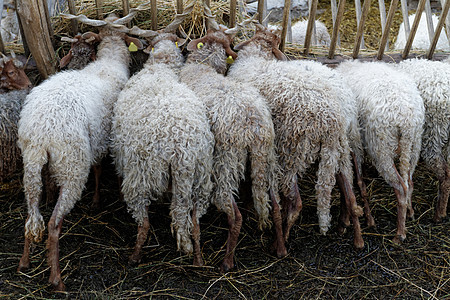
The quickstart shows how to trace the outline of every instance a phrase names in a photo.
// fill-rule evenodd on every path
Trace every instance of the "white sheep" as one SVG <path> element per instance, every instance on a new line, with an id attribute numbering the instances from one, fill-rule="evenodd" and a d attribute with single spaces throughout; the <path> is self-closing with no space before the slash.
<path id="1" fill-rule="evenodd" d="M 405 222 L 408 209 L 408 216 L 413 217 L 413 210 L 411 200 L 413 188 L 412 178 L 420 153 L 421 138 L 423 130 L 424 114 L 424 107 L 423 102 L 413 80 L 406 75 L 386 64 L 378 62 L 364 63 L 357 61 L 342 62 L 337 69 L 344 77 L 356 96 L 359 117 L 365 150 L 380 174 L 394 189 L 397 199 L 397 231 L 393 241 L 399 243 L 406 238 Z"/>
<path id="2" fill-rule="evenodd" d="M 229 48 L 232 37 L 225 34 L 222 28 L 211 28 L 203 38 L 191 41 L 188 46 L 189 54 L 185 65 L 180 72 L 180 80 L 188 85 L 200 98 L 206 105 L 208 115 L 216 142 L 214 152 L 213 177 L 215 181 L 215 189 L 212 201 L 219 209 L 227 214 L 230 230 L 225 257 L 221 269 L 226 272 L 233 267 L 233 255 L 242 221 L 241 215 L 233 197 L 238 191 L 240 181 L 244 180 L 247 158 L 251 166 L 251 174 L 253 203 L 258 217 L 260 230 L 269 224 L 269 211 L 272 205 L 276 232 L 277 236 L 274 245 L 278 256 L 287 255 L 282 235 L 281 218 L 278 201 L 277 172 L 278 168 L 274 145 L 275 134 L 269 108 L 256 89 L 248 85 L 231 80 L 222 75 L 226 69 L 226 62 L 227 56 L 235 57 L 235 53 Z"/>
<path id="3" fill-rule="evenodd" d="M 311 38 L 311 46 L 324 46 L 329 47 L 331 43 L 331 38 L 327 28 L 324 23 L 316 19 L 315 23 L 316 31 L 315 30 L 316 38 Z M 308 20 L 300 20 L 292 25 L 291 29 L 292 31 L 292 42 L 300 45 L 304 45 L 305 41 Z M 272 30 L 278 30 L 282 29 L 278 26 L 270 25 L 267 27 Z"/>
<path id="4" fill-rule="evenodd" d="M 335 176 L 338 175 L 338 182 L 344 190 L 346 205 L 353 220 L 355 235 L 354 243 L 357 248 L 362 248 L 364 244 L 362 239 L 358 217 L 362 212 L 361 208 L 356 205 L 356 199 L 353 193 L 351 185 L 352 174 L 349 147 L 344 116 L 340 108 L 341 104 L 330 87 L 305 65 L 300 67 L 289 62 L 272 60 L 274 57 L 283 60 L 287 59 L 278 48 L 280 38 L 273 32 L 257 24 L 255 35 L 249 40 L 238 45 L 234 48 L 240 50 L 238 58 L 230 68 L 229 75 L 235 79 L 257 87 L 268 103 L 272 111 L 276 136 L 276 144 L 279 156 L 280 165 L 283 172 L 281 183 L 281 189 L 289 202 L 287 206 L 282 208 L 287 210 L 287 222 L 284 234 L 287 241 L 290 231 L 301 210 L 301 200 L 297 184 L 297 176 L 302 176 L 311 164 L 319 160 L 316 188 L 320 231 L 323 235 L 329 230 L 331 218 L 330 212 L 331 200 L 331 192 L 336 181 Z"/>
<path id="5" fill-rule="evenodd" d="M 422 147 L 421 156 L 430 170 L 435 173 L 439 181 L 439 188 L 437 202 L 434 217 L 435 222 L 441 221 L 447 214 L 447 206 L 450 189 L 450 146 L 449 142 L 450 134 L 450 70 L 448 64 L 441 62 L 422 59 L 409 59 L 401 62 L 397 65 L 398 69 L 407 73 L 414 79 L 423 99 L 425 108 L 425 117 L 424 130 L 422 138 Z"/>
<path id="6" fill-rule="evenodd" d="M 172 196 L 170 211 L 172 219 L 172 229 L 176 236 L 178 249 L 190 254 L 194 251 L 194 265 L 204 265 L 201 256 L 199 219 L 206 211 L 209 205 L 209 198 L 212 188 L 211 175 L 214 138 L 211 132 L 204 105 L 194 93 L 184 84 L 179 82 L 175 72 L 184 61 L 178 45 L 182 46 L 183 41 L 167 31 L 159 33 L 153 32 L 154 37 L 150 42 L 150 55 L 142 70 L 130 79 L 121 93 L 114 108 L 112 135 L 112 152 L 119 175 L 123 177 L 122 192 L 129 211 L 139 225 L 136 246 L 130 258 L 131 263 L 140 262 L 142 246 L 146 239 L 149 228 L 148 206 L 169 188 L 170 178 L 172 182 L 171 188 Z M 184 14 L 193 8 L 186 7 Z M 194 240 L 194 249 L 191 240 L 191 233 Z M 175 29 L 179 26 L 171 26 Z"/>
<path id="7" fill-rule="evenodd" d="M 6 4 L 6 16 L 1 19 L 1 23 L 0 32 L 2 39 L 4 43 L 12 42 L 16 40 L 21 40 L 20 30 L 18 20 L 17 14 L 13 4 Z"/>
<path id="8" fill-rule="evenodd" d="M 428 50 L 430 46 L 430 41 L 425 13 L 423 11 L 412 45 L 412 49 L 419 49 Z M 393 48 L 397 50 L 404 49 L 406 45 L 406 40 L 404 23 L 402 22 L 400 26 L 399 31 Z M 436 48 L 438 50 L 450 50 L 450 48 L 448 40 L 444 30 L 442 30 L 437 43 Z M 435 28 L 438 23 L 439 19 L 437 15 L 432 15 L 432 21 Z M 408 17 L 410 25 L 412 25 L 416 14 L 413 14 Z M 436 28 L 433 29 L 436 30 Z"/>
<path id="9" fill-rule="evenodd" d="M 133 42 L 140 47 L 142 46 L 138 39 L 131 38 L 122 33 L 110 30 L 108 26 L 101 29 L 100 34 L 85 33 L 85 37 L 101 41 L 98 48 L 97 60 L 81 70 L 64 71 L 54 75 L 32 90 L 26 99 L 19 121 L 19 146 L 22 152 L 24 168 L 24 190 L 28 208 L 28 215 L 25 227 L 25 241 L 24 252 L 19 264 L 19 270 L 27 269 L 30 265 L 29 254 L 30 243 L 41 241 L 45 225 L 39 209 L 39 201 L 41 193 L 41 169 L 48 162 L 49 171 L 60 189 L 59 196 L 48 225 L 49 235 L 47 245 L 49 250 L 48 261 L 51 271 L 49 282 L 58 290 L 64 290 L 59 264 L 58 240 L 63 220 L 81 197 L 91 166 L 97 164 L 107 152 L 113 105 L 129 76 L 130 53 L 125 41 Z M 102 26 L 117 22 L 128 22 L 129 18 L 112 17 L 93 23 Z"/>

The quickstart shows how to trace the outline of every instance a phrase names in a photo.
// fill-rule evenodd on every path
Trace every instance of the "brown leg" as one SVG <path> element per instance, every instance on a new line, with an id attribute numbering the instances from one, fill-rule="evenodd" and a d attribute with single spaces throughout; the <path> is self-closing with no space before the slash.
<path id="1" fill-rule="evenodd" d="M 360 170 L 358 166 L 356 157 L 354 153 L 352 151 L 351 155 L 352 155 L 355 172 L 356 177 L 358 186 L 360 191 L 361 197 L 364 203 L 364 213 L 367 221 L 367 225 L 370 227 L 375 227 L 376 225 L 373 217 L 371 214 L 370 206 L 369 205 L 367 189 L 362 177 L 362 170 Z"/>
<path id="2" fill-rule="evenodd" d="M 298 188 L 297 184 L 297 180 L 295 180 L 295 181 L 292 185 L 288 195 L 286 196 L 287 200 L 287 207 L 286 228 L 284 234 L 284 238 L 287 243 L 291 229 L 298 217 L 302 209 L 302 202 Z"/>
<path id="3" fill-rule="evenodd" d="M 234 215 L 234 219 L 232 216 L 228 216 L 229 231 L 226 250 L 225 257 L 222 264 L 221 269 L 222 272 L 227 272 L 234 267 L 234 261 L 233 263 L 234 258 L 235 248 L 237 244 L 238 238 L 242 224 L 242 216 L 233 198 L 232 202 L 233 204 Z"/>
<path id="4" fill-rule="evenodd" d="M 407 206 L 408 206 L 407 199 L 407 189 L 402 178 L 399 174 L 394 164 L 393 166 L 399 181 L 402 187 L 402 190 L 394 189 L 397 199 L 397 231 L 396 235 L 393 240 L 394 243 L 399 244 L 406 239 L 406 226 L 405 224 L 406 222 Z"/>
<path id="5" fill-rule="evenodd" d="M 359 207 L 356 202 L 356 198 L 351 187 L 351 185 L 346 177 L 341 173 L 337 173 L 337 180 L 339 185 L 344 192 L 344 200 L 346 204 L 347 210 L 347 215 L 351 215 L 354 231 L 354 244 L 355 248 L 360 249 L 364 248 L 364 242 L 362 236 L 359 220 L 359 218 L 363 213 L 362 208 Z"/>
<path id="6" fill-rule="evenodd" d="M 102 170 L 101 165 L 95 165 L 93 167 L 95 182 L 95 190 L 92 202 L 92 208 L 95 209 L 99 209 L 100 207 L 100 178 Z"/>
<path id="7" fill-rule="evenodd" d="M 194 258 L 193 265 L 196 266 L 203 266 L 204 264 L 201 253 L 200 240 L 200 228 L 199 224 L 197 220 L 197 210 L 195 206 L 194 206 L 192 214 L 193 227 L 192 234 L 194 242 Z"/>
<path id="8" fill-rule="evenodd" d="M 341 177 L 337 175 L 337 181 L 340 191 L 340 207 L 341 211 L 340 213 L 338 229 L 338 233 L 342 235 L 346 232 L 346 228 L 350 225 L 350 217 L 348 208 L 347 203 L 345 187 L 344 183 Z"/>
<path id="9" fill-rule="evenodd" d="M 120 201 L 124 201 L 124 197 L 122 191 L 122 187 L 123 179 L 119 174 L 117 177 L 117 181 L 119 188 L 119 199 Z"/>
<path id="10" fill-rule="evenodd" d="M 447 210 L 448 200 L 450 192 L 450 169 L 449 165 L 445 163 L 444 166 L 445 171 L 443 176 L 439 178 L 439 189 L 437 202 L 436 206 L 435 213 L 433 220 L 436 222 L 440 222 L 443 218 L 447 216 Z"/>
<path id="11" fill-rule="evenodd" d="M 129 259 L 129 264 L 132 265 L 137 265 L 141 260 L 141 252 L 143 245 L 147 239 L 147 237 L 150 226 L 149 220 L 147 216 L 148 214 L 148 207 L 145 208 L 147 214 L 143 221 L 143 223 L 140 227 L 139 225 L 138 228 L 137 238 L 134 250 L 132 254 Z"/>
<path id="12" fill-rule="evenodd" d="M 408 183 L 409 187 L 407 201 L 408 201 L 407 206 L 407 217 L 413 219 L 414 219 L 414 211 L 412 205 L 412 193 L 414 186 L 411 176 L 408 176 Z"/>
<path id="13" fill-rule="evenodd" d="M 274 248 L 276 251 L 277 257 L 281 258 L 287 255 L 287 251 L 285 246 L 285 242 L 283 237 L 282 224 L 282 219 L 279 205 L 278 205 L 276 197 L 274 192 L 271 188 L 270 190 L 270 194 L 272 203 L 272 215 L 274 223 L 276 238 L 274 242 Z"/>
<path id="14" fill-rule="evenodd" d="M 21 258 L 19 263 L 18 272 L 22 272 L 30 268 L 30 257 L 29 259 L 30 251 L 30 247 L 31 243 L 29 238 L 25 237 L 25 241 L 23 254 Z"/>
<path id="15" fill-rule="evenodd" d="M 49 234 L 47 242 L 48 256 L 47 260 L 50 267 L 50 272 L 49 283 L 51 283 L 56 291 L 65 291 L 65 286 L 61 278 L 61 272 L 59 262 L 59 238 L 61 231 L 63 220 L 62 218 L 57 225 L 56 224 L 56 207 L 48 224 L 48 228 Z M 57 202 L 57 206 L 59 205 Z"/>

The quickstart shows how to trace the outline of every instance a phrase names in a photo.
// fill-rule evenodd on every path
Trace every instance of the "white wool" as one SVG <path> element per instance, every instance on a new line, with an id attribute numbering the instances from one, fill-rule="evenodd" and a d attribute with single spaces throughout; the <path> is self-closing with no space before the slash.
<path id="1" fill-rule="evenodd" d="M 283 8 L 284 6 L 285 1 L 283 0 L 268 0 L 267 3 L 267 10 L 270 10 L 278 8 Z M 294 8 L 298 7 L 304 10 L 308 9 L 308 4 L 307 0 L 293 0 L 291 5 L 293 9 Z M 251 3 L 247 5 L 247 9 L 249 13 L 256 13 L 258 5 L 258 1 Z"/>
<path id="2" fill-rule="evenodd" d="M 55 209 L 56 215 L 56 224 L 71 210 L 80 197 L 88 176 L 91 165 L 98 163 L 107 152 L 113 105 L 121 89 L 125 84 L 129 76 L 128 66 L 129 62 L 129 52 L 123 40 L 116 36 L 106 36 L 100 44 L 96 61 L 81 70 L 76 70 L 57 73 L 32 90 L 26 98 L 19 120 L 19 138 L 18 143 L 23 155 L 24 171 L 24 190 L 28 205 L 29 217 L 26 224 L 26 236 L 36 241 L 40 239 L 44 228 L 43 219 L 38 208 L 41 191 L 41 170 L 44 164 L 49 163 L 49 170 L 61 190 L 59 204 Z"/>
<path id="3" fill-rule="evenodd" d="M 197 212 L 197 221 L 205 213 L 209 203 L 209 195 L 212 189 L 211 175 L 214 138 L 211 132 L 203 103 L 198 98 L 186 85 L 178 82 L 178 78 L 170 64 L 162 63 L 157 57 L 161 54 L 166 57 L 173 57 L 169 61 L 176 66 L 176 60 L 181 58 L 180 52 L 173 42 L 161 41 L 157 45 L 142 70 L 130 79 L 121 93 L 115 106 L 112 135 L 112 151 L 118 172 L 123 178 L 122 191 L 129 210 L 140 226 L 146 216 L 146 207 L 168 189 L 170 176 L 172 180 L 172 201 L 171 206 L 172 228 L 176 234 L 178 248 L 189 254 L 193 251 L 190 235 L 193 222 L 191 216 L 195 205 Z"/>
<path id="4" fill-rule="evenodd" d="M 331 42 L 331 38 L 329 33 L 324 23 L 318 20 L 315 21 L 316 31 L 316 39 L 311 38 L 311 46 L 329 46 Z M 297 22 L 292 25 L 292 42 L 297 44 L 304 45 L 305 41 L 308 20 L 302 20 Z M 281 29 L 279 26 L 269 25 L 268 28 L 271 29 Z"/>
<path id="5" fill-rule="evenodd" d="M 425 13 L 423 12 L 420 20 L 419 25 L 412 44 L 412 49 L 419 49 L 428 50 L 430 46 L 430 41 Z M 396 41 L 394 47 L 394 49 L 398 50 L 403 49 L 406 45 L 406 40 L 404 24 L 403 21 L 400 26 Z M 450 46 L 447 37 L 445 33 L 445 28 L 443 28 L 441 32 L 436 46 L 436 50 L 450 50 Z M 432 14 L 432 20 L 434 29 L 435 31 L 439 20 L 438 16 Z M 409 16 L 409 21 L 411 27 L 412 25 L 416 14 L 414 14 Z"/>

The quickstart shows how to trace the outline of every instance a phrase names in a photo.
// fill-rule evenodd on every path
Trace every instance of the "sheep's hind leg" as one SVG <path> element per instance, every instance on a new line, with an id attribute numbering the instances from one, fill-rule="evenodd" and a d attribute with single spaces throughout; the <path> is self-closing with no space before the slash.
<path id="1" fill-rule="evenodd" d="M 358 186 L 360 191 L 361 197 L 364 203 L 364 212 L 367 222 L 368 227 L 375 227 L 376 225 L 373 217 L 371 214 L 368 198 L 367 188 L 363 180 L 362 175 L 362 171 L 358 166 L 356 155 L 352 152 L 351 153 L 352 157 Z"/>
<path id="2" fill-rule="evenodd" d="M 357 205 L 355 196 L 348 180 L 340 171 L 337 175 L 337 181 L 344 195 L 343 200 L 341 196 L 341 201 L 344 200 L 346 208 L 346 215 L 351 216 L 354 230 L 354 244 L 355 248 L 360 249 L 364 248 L 364 242 L 362 236 L 359 219 L 363 212 L 361 208 Z M 341 205 L 342 208 L 342 202 Z"/>
<path id="3" fill-rule="evenodd" d="M 393 240 L 393 243 L 399 244 L 406 239 L 406 218 L 408 202 L 407 197 L 407 188 L 403 181 L 396 168 L 394 164 L 393 167 L 399 182 L 402 187 L 402 191 L 394 187 L 394 191 L 396 195 L 397 199 L 397 230 L 396 235 Z"/>
<path id="4" fill-rule="evenodd" d="M 287 242 L 292 227 L 296 221 L 302 209 L 302 202 L 298 188 L 297 183 L 297 175 L 295 175 L 288 195 L 286 195 L 287 201 L 287 209 L 286 224 L 286 228 L 284 234 L 284 240 Z"/>
<path id="5" fill-rule="evenodd" d="M 237 244 L 238 238 L 242 224 L 242 216 L 237 206 L 236 202 L 232 198 L 232 204 L 234 213 L 228 216 L 229 232 L 227 242 L 225 257 L 222 264 L 221 268 L 221 272 L 227 272 L 234 267 L 234 261 L 233 263 L 234 258 L 235 248 Z"/>
<path id="6" fill-rule="evenodd" d="M 133 253 L 132 254 L 129 259 L 129 264 L 132 265 L 137 265 L 141 260 L 141 253 L 143 245 L 147 239 L 148 233 L 150 226 L 148 215 L 148 208 L 146 205 L 145 210 L 145 216 L 143 219 L 142 225 L 138 225 L 138 230 L 136 242 Z"/>
<path id="7" fill-rule="evenodd" d="M 48 253 L 48 263 L 50 267 L 50 272 L 49 283 L 51 283 L 56 291 L 65 291 L 65 286 L 61 278 L 61 273 L 59 261 L 59 238 L 61 231 L 63 221 L 62 217 L 58 223 L 56 223 L 56 214 L 59 204 L 57 204 L 52 215 L 48 224 L 48 228 L 49 234 L 47 243 Z"/>
<path id="8" fill-rule="evenodd" d="M 30 257 L 29 259 L 30 254 L 30 250 L 31 242 L 29 238 L 25 237 L 25 241 L 23 254 L 20 260 L 18 270 L 16 271 L 21 272 L 28 270 L 30 267 Z"/>
<path id="9" fill-rule="evenodd" d="M 281 258 L 287 255 L 287 251 L 285 245 L 285 241 L 283 237 L 282 222 L 281 212 L 274 192 L 271 188 L 270 191 L 270 195 L 272 203 L 272 214 L 274 223 L 276 238 L 274 242 L 274 246 L 273 246 L 276 251 L 277 257 Z"/>
<path id="10" fill-rule="evenodd" d="M 194 242 L 194 258 L 193 265 L 196 266 L 203 266 L 204 264 L 201 254 L 200 239 L 200 228 L 199 221 L 197 217 L 197 208 L 194 206 L 192 214 L 192 220 L 193 224 L 192 235 Z"/>
<path id="11" fill-rule="evenodd" d="M 434 219 L 433 217 L 434 222 L 441 222 L 443 218 L 447 217 L 447 208 L 450 191 L 450 168 L 448 164 L 444 163 L 444 172 L 443 176 L 440 176 L 439 181 L 439 186 L 438 197 L 435 212 Z"/>
<path id="12" fill-rule="evenodd" d="M 102 170 L 101 165 L 96 165 L 92 168 L 94 172 L 95 184 L 95 190 L 91 205 L 93 209 L 98 210 L 100 207 L 100 178 Z"/>

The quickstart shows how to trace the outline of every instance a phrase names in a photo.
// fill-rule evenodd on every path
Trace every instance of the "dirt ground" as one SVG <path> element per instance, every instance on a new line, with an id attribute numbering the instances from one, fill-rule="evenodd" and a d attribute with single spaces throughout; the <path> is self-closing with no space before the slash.
<path id="1" fill-rule="evenodd" d="M 351 227 L 342 237 L 336 233 L 340 195 L 336 189 L 333 195 L 332 227 L 327 236 L 319 235 L 314 192 L 314 173 L 310 171 L 300 183 L 304 207 L 298 222 L 293 228 L 288 246 L 289 255 L 279 260 L 269 252 L 273 236 L 272 231 L 262 232 L 257 230 L 253 210 L 248 204 L 248 182 L 244 184 L 238 205 L 242 208 L 244 223 L 240 236 L 236 256 L 236 268 L 223 275 L 219 271 L 227 235 L 226 217 L 212 208 L 201 220 L 202 236 L 202 253 L 206 267 L 193 267 L 191 259 L 177 252 L 175 239 L 171 234 L 168 207 L 169 197 L 150 207 L 151 237 L 144 247 L 142 263 L 135 267 L 128 266 L 127 261 L 135 242 L 137 226 L 119 197 L 117 181 L 111 162 L 105 162 L 101 185 L 102 207 L 98 212 L 90 208 L 94 181 L 89 181 L 83 197 L 64 221 L 60 245 L 62 275 L 67 288 L 67 293 L 54 293 L 47 282 L 49 274 L 44 241 L 36 246 L 31 256 L 32 268 L 24 274 L 16 271 L 23 247 L 23 228 L 26 217 L 26 206 L 18 178 L 3 186 L 0 194 L 0 297 L 19 299 L 45 299 L 52 298 L 83 299 L 238 299 L 450 299 L 450 223 L 447 218 L 441 225 L 432 223 L 433 207 L 436 198 L 437 182 L 421 164 L 415 174 L 415 190 L 413 201 L 416 219 L 407 221 L 408 236 L 402 246 L 396 246 L 391 242 L 396 228 L 396 202 L 392 189 L 370 168 L 366 176 L 373 214 L 377 223 L 376 229 L 369 229 L 361 218 L 365 248 L 358 252 L 353 248 Z M 47 223 L 53 207 L 52 203 L 41 202 L 41 211 Z"/>

